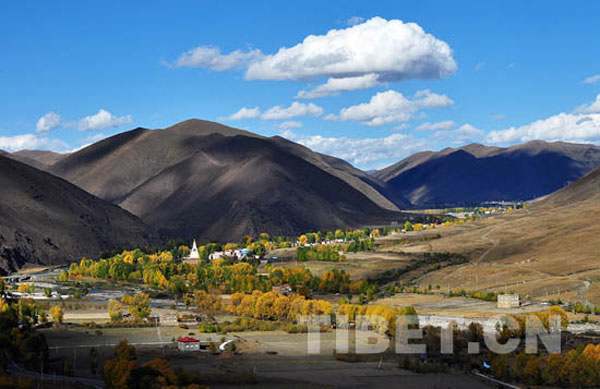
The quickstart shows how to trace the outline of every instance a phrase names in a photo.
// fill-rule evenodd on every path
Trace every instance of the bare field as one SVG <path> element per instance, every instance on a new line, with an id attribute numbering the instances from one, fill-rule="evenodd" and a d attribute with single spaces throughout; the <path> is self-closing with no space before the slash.
<path id="1" fill-rule="evenodd" d="M 443 288 L 492 291 L 499 292 L 508 290 L 537 299 L 587 300 L 593 303 L 600 303 L 600 289 L 594 284 L 600 280 L 600 270 L 597 263 L 600 258 L 600 244 L 597 237 L 600 233 L 600 209 L 592 200 L 557 207 L 547 204 L 541 204 L 500 216 L 491 217 L 484 220 L 434 230 L 443 236 L 439 239 L 406 245 L 387 246 L 386 250 L 401 253 L 456 253 L 469 257 L 469 264 L 445 268 L 422 276 L 416 281 L 422 286 L 439 285 Z"/>
<path id="2" fill-rule="evenodd" d="M 409 388 L 464 388 L 484 388 L 488 387 L 472 375 L 460 374 L 417 374 L 398 368 L 395 361 L 349 363 L 336 360 L 333 355 L 336 340 L 334 332 L 321 333 L 320 354 L 307 354 L 308 343 L 306 334 L 289 334 L 279 331 L 234 333 L 225 337 L 235 339 L 241 355 L 225 356 L 216 356 L 193 352 L 183 353 L 178 351 L 173 343 L 163 345 L 141 344 L 168 337 L 175 338 L 190 332 L 176 328 L 161 328 L 162 335 L 158 336 L 156 328 L 138 328 L 134 329 L 102 329 L 102 335 L 92 335 L 81 329 L 67 331 L 51 329 L 42 330 L 48 340 L 51 356 L 61 356 L 70 362 L 79 376 L 99 377 L 91 373 L 89 362 L 89 350 L 91 344 L 99 351 L 99 362 L 112 357 L 112 343 L 125 339 L 136 345 L 136 353 L 141 363 L 159 355 L 167 359 L 173 367 L 197 371 L 202 373 L 229 374 L 236 371 L 253 371 L 258 377 L 260 387 L 285 388 L 357 387 L 386 388 L 397 386 Z M 195 334 L 197 338 L 220 341 L 221 335 Z M 240 387 L 211 383 L 210 387 Z M 362 343 L 368 342 L 368 338 L 364 337 Z"/>
<path id="3" fill-rule="evenodd" d="M 512 309 L 498 309 L 495 302 L 490 302 L 468 298 L 456 297 L 449 298 L 438 294 L 423 294 L 401 293 L 393 296 L 377 300 L 376 304 L 381 304 L 396 307 L 400 307 L 413 306 L 419 315 L 431 315 L 476 318 L 485 318 L 492 317 L 503 314 L 519 314 L 544 310 L 548 307 L 540 304 L 534 304 Z"/>

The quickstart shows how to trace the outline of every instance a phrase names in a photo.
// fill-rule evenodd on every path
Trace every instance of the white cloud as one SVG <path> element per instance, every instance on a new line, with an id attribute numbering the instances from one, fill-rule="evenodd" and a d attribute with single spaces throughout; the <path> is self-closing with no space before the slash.
<path id="1" fill-rule="evenodd" d="M 549 141 L 588 142 L 596 141 L 600 140 L 600 95 L 597 95 L 595 100 L 589 104 L 582 105 L 571 113 L 562 113 L 521 126 L 490 132 L 486 138 L 487 142 L 495 144 L 512 144 L 525 142 L 538 139 Z"/>
<path id="2" fill-rule="evenodd" d="M 227 71 L 244 67 L 251 61 L 261 57 L 262 53 L 258 50 L 254 50 L 246 51 L 236 50 L 228 54 L 223 55 L 218 47 L 210 46 L 199 46 L 184 53 L 174 62 L 174 67 L 197 67 L 209 69 L 215 71 Z"/>
<path id="3" fill-rule="evenodd" d="M 416 151 L 422 149 L 425 145 L 424 141 L 405 134 L 394 134 L 381 138 L 367 138 L 325 137 L 320 135 L 306 136 L 299 136 L 288 130 L 281 135 L 291 140 L 306 146 L 318 152 L 334 156 L 346 160 L 354 165 L 365 169 L 380 168 L 388 165 L 392 162 L 396 162 Z"/>
<path id="4" fill-rule="evenodd" d="M 0 136 L 0 149 L 2 149 L 11 152 L 27 149 L 47 149 L 57 151 L 63 151 L 68 149 L 68 145 L 64 142 L 58 139 L 53 139 L 35 134 L 21 134 L 23 135 L 7 136 Z"/>
<path id="5" fill-rule="evenodd" d="M 367 74 L 363 76 L 339 78 L 329 78 L 326 83 L 318 86 L 311 90 L 300 90 L 295 98 L 319 98 L 339 93 L 341 91 L 345 91 L 367 89 L 379 84 L 377 80 L 378 76 L 375 74 Z"/>
<path id="6" fill-rule="evenodd" d="M 265 120 L 269 120 L 290 119 L 294 117 L 303 116 L 321 116 L 324 112 L 323 108 L 312 103 L 306 104 L 298 102 L 293 102 L 289 107 L 285 107 L 280 105 L 272 107 L 266 111 L 261 115 L 261 119 Z"/>
<path id="7" fill-rule="evenodd" d="M 346 22 L 347 25 L 349 26 L 353 26 L 364 22 L 365 20 L 365 18 L 364 17 L 354 16 L 352 17 L 350 17 Z"/>
<path id="8" fill-rule="evenodd" d="M 113 115 L 108 111 L 101 108 L 95 115 L 87 116 L 82 119 L 78 120 L 75 125 L 80 131 L 95 130 L 99 130 L 109 128 L 113 128 L 118 127 L 124 124 L 131 123 L 133 120 L 131 115 L 117 117 Z"/>
<path id="9" fill-rule="evenodd" d="M 79 142 L 81 146 L 75 148 L 70 151 L 72 153 L 80 150 L 100 141 L 108 137 L 110 135 L 106 134 L 95 134 L 90 136 L 89 136 L 80 140 Z"/>
<path id="10" fill-rule="evenodd" d="M 423 123 L 417 127 L 416 126 L 416 130 L 423 131 L 435 131 L 448 129 L 453 127 L 457 124 L 454 121 L 450 120 L 446 121 L 443 121 L 434 123 L 428 122 Z"/>
<path id="11" fill-rule="evenodd" d="M 290 48 L 282 47 L 276 54 L 266 55 L 251 62 L 246 73 L 246 78 L 250 80 L 294 80 L 315 77 L 342 78 L 355 77 L 368 74 L 376 74 L 380 82 L 420 78 L 435 79 L 447 76 L 455 72 L 457 67 L 448 44 L 425 32 L 417 23 L 405 23 L 400 20 L 387 20 L 380 17 L 374 17 L 363 23 L 343 29 L 331 30 L 324 35 L 309 35 L 300 43 Z"/>
<path id="12" fill-rule="evenodd" d="M 585 84 L 594 84 L 600 82 L 600 74 L 598 75 L 594 75 L 586 78 L 583 82 Z"/>
<path id="13" fill-rule="evenodd" d="M 454 145 L 462 145 L 466 143 L 470 143 L 482 137 L 485 133 L 481 130 L 476 128 L 467 122 L 455 130 L 442 130 L 435 133 L 431 138 L 440 140 L 442 139 L 446 142 L 450 141 Z"/>
<path id="14" fill-rule="evenodd" d="M 49 112 L 44 115 L 37 120 L 36 128 L 38 132 L 47 132 L 59 126 L 61 119 L 60 115 L 59 115 L 54 112 Z"/>
<path id="15" fill-rule="evenodd" d="M 485 62 L 479 62 L 475 65 L 474 69 L 475 71 L 479 71 L 480 70 L 485 66 Z"/>
<path id="16" fill-rule="evenodd" d="M 405 130 L 409 128 L 410 126 L 406 123 L 402 123 L 399 125 L 394 127 L 393 129 L 396 130 Z"/>
<path id="17" fill-rule="evenodd" d="M 295 128 L 300 128 L 302 127 L 302 123 L 297 121 L 283 121 L 279 126 L 280 129 L 285 130 L 289 130 Z"/>
<path id="18" fill-rule="evenodd" d="M 455 132 L 456 135 L 462 137 L 477 137 L 483 135 L 484 132 L 467 123 L 458 128 Z"/>
<path id="19" fill-rule="evenodd" d="M 257 118 L 259 117 L 261 113 L 259 108 L 258 107 L 250 108 L 243 107 L 235 113 L 226 118 L 223 119 L 228 120 L 239 120 Z"/>
<path id="20" fill-rule="evenodd" d="M 413 99 L 408 99 L 400 93 L 392 90 L 378 93 L 371 98 L 369 102 L 341 109 L 339 116 L 335 116 L 327 115 L 325 119 L 353 120 L 359 121 L 368 126 L 377 126 L 397 122 L 404 122 L 410 120 L 416 112 L 423 109 L 447 107 L 453 104 L 453 101 L 446 96 L 433 93 L 428 90 L 419 91 L 414 95 Z"/>
<path id="21" fill-rule="evenodd" d="M 592 102 L 588 104 L 584 104 L 575 109 L 575 113 L 586 114 L 600 113 L 600 95 L 599 93 L 596 97 L 595 101 Z"/>

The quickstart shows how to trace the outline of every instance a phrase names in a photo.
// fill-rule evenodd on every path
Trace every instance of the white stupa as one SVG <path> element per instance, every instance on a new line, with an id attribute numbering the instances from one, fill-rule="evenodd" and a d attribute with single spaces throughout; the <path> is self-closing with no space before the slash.
<path id="1" fill-rule="evenodd" d="M 196 240 L 194 239 L 192 247 L 190 253 L 188 257 L 190 259 L 198 259 L 200 258 L 196 242 Z"/>

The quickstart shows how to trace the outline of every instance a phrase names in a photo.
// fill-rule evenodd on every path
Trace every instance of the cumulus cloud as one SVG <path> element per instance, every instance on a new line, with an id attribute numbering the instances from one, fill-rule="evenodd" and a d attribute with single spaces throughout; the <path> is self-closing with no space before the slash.
<path id="1" fill-rule="evenodd" d="M 341 158 L 361 168 L 367 169 L 384 167 L 405 157 L 414 152 L 423 148 L 427 144 L 422 140 L 418 139 L 406 134 L 393 134 L 383 138 L 359 138 L 337 137 L 325 137 L 320 135 L 306 136 L 299 136 L 288 130 L 281 135 L 291 140 L 306 146 L 318 152 Z"/>
<path id="2" fill-rule="evenodd" d="M 45 149 L 57 151 L 64 151 L 68 149 L 68 145 L 64 142 L 58 139 L 54 139 L 43 136 L 40 136 L 36 134 L 21 134 L 23 135 L 7 136 L 0 136 L 0 149 L 2 149 L 11 152 L 27 149 Z"/>
<path id="3" fill-rule="evenodd" d="M 300 128 L 302 127 L 302 123 L 297 121 L 285 121 L 280 124 L 279 123 L 279 128 L 283 130 L 288 130 L 296 128 Z"/>
<path id="4" fill-rule="evenodd" d="M 594 75 L 586 78 L 583 82 L 585 84 L 594 84 L 600 82 L 600 74 L 598 75 Z"/>
<path id="5" fill-rule="evenodd" d="M 229 120 L 239 120 L 256 118 L 260 116 L 261 112 L 259 108 L 258 107 L 250 108 L 243 107 L 235 113 L 224 119 Z"/>
<path id="6" fill-rule="evenodd" d="M 337 94 L 342 91 L 358 90 L 363 89 L 367 89 L 379 84 L 378 80 L 378 75 L 374 74 L 361 75 L 363 76 L 339 78 L 329 78 L 326 83 L 318 86 L 311 90 L 303 90 L 299 91 L 296 97 L 299 98 L 319 98 Z"/>
<path id="7" fill-rule="evenodd" d="M 588 142 L 596 141 L 600 140 L 600 96 L 599 94 L 593 102 L 580 106 L 571 113 L 562 113 L 521 126 L 517 127 L 512 127 L 501 130 L 490 132 L 486 138 L 487 142 L 495 144 L 511 144 L 525 142 L 537 139 L 549 141 Z"/>
<path id="8" fill-rule="evenodd" d="M 435 133 L 432 137 L 432 139 L 437 140 L 442 140 L 442 139 L 446 142 L 450 141 L 454 145 L 462 145 L 466 143 L 470 143 L 481 138 L 485 133 L 481 130 L 468 123 L 467 123 L 454 130 L 442 130 Z"/>
<path id="9" fill-rule="evenodd" d="M 599 93 L 596 97 L 595 101 L 591 102 L 592 103 L 582 105 L 577 108 L 576 108 L 575 112 L 578 113 L 583 114 L 587 114 L 600 113 L 600 95 Z"/>
<path id="10" fill-rule="evenodd" d="M 315 77 L 343 78 L 354 77 L 367 74 L 376 74 L 380 81 L 412 79 L 416 78 L 435 79 L 447 76 L 455 72 L 457 67 L 452 55 L 452 51 L 448 44 L 427 33 L 416 23 L 405 23 L 400 20 L 387 20 L 380 17 L 374 17 L 363 23 L 343 29 L 332 29 L 324 35 L 309 35 L 300 43 L 290 48 L 282 47 L 277 53 L 264 56 L 250 63 L 245 76 L 250 80 L 294 80 Z"/>
<path id="11" fill-rule="evenodd" d="M 394 127 L 393 129 L 396 130 L 405 130 L 409 128 L 410 127 L 408 123 L 402 123 L 399 125 Z"/>
<path id="12" fill-rule="evenodd" d="M 218 47 L 210 46 L 199 46 L 183 53 L 173 64 L 176 67 L 195 67 L 204 68 L 219 72 L 232 70 L 245 67 L 251 61 L 262 57 L 260 50 L 252 50 L 248 51 L 236 50 L 228 54 L 222 54 Z"/>
<path id="13" fill-rule="evenodd" d="M 82 119 L 78 120 L 75 125 L 80 131 L 99 130 L 109 128 L 113 128 L 118 127 L 124 124 L 131 123 L 133 120 L 131 115 L 117 117 L 108 111 L 104 109 L 100 109 L 95 115 L 87 116 Z"/>
<path id="14" fill-rule="evenodd" d="M 477 137 L 483 135 L 483 131 L 467 123 L 458 128 L 455 132 L 456 135 L 460 137 Z"/>
<path id="15" fill-rule="evenodd" d="M 450 120 L 446 121 L 443 121 L 434 123 L 428 122 L 423 123 L 417 127 L 416 126 L 416 130 L 423 131 L 435 131 L 448 129 L 453 127 L 457 124 L 454 121 Z"/>
<path id="16" fill-rule="evenodd" d="M 353 26 L 364 22 L 365 20 L 365 18 L 364 17 L 354 16 L 352 17 L 350 17 L 346 22 L 347 25 L 349 26 Z"/>
<path id="17" fill-rule="evenodd" d="M 61 116 L 53 112 L 49 112 L 38 119 L 36 126 L 36 130 L 39 132 L 47 132 L 59 126 L 61 121 Z"/>
<path id="18" fill-rule="evenodd" d="M 81 145 L 69 151 L 72 153 L 78 151 L 87 147 L 108 137 L 110 135 L 106 134 L 96 134 L 89 136 L 78 141 Z"/>
<path id="19" fill-rule="evenodd" d="M 495 144 L 510 144 L 526 142 L 537 139 L 549 141 L 555 141 L 559 140 L 573 142 L 587 142 L 600 139 L 600 114 L 587 114 L 559 113 L 559 114 L 519 127 L 512 127 L 502 130 L 490 132 L 486 139 L 487 142 Z"/>
<path id="20" fill-rule="evenodd" d="M 280 105 L 272 107 L 266 111 L 261 115 L 261 119 L 266 120 L 280 120 L 289 119 L 300 116 L 321 116 L 324 112 L 323 108 L 312 103 L 306 104 L 298 102 L 293 102 L 289 107 L 285 107 Z"/>
<path id="21" fill-rule="evenodd" d="M 404 122 L 410 120 L 416 112 L 424 109 L 448 107 L 453 104 L 453 101 L 445 95 L 441 95 L 433 93 L 429 90 L 418 91 L 411 100 L 400 93 L 392 90 L 387 91 L 378 93 L 371 98 L 369 102 L 343 108 L 337 116 L 328 115 L 324 119 L 337 119 L 345 121 L 352 120 L 359 121 L 368 126 L 377 126 L 397 122 Z"/>

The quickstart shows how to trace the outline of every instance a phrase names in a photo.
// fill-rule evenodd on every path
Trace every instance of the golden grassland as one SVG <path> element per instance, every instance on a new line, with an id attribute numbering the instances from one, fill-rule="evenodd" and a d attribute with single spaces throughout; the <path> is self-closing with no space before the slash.
<path id="1" fill-rule="evenodd" d="M 422 243 L 416 240 L 414 244 L 388 246 L 386 250 L 405 254 L 426 252 L 437 253 L 449 252 L 463 255 L 469 258 L 469 263 L 445 268 L 425 274 L 417 280 L 419 285 L 439 285 L 443 288 L 501 292 L 512 291 L 538 299 L 586 300 L 592 303 L 600 303 L 600 287 L 596 284 L 600 279 L 600 269 L 598 260 L 600 256 L 600 243 L 598 239 L 600 232 L 600 209 L 597 195 L 585 201 L 564 205 L 542 202 L 525 209 L 475 222 L 467 223 L 436 230 L 443 237 Z"/>

